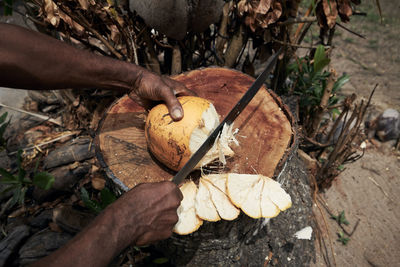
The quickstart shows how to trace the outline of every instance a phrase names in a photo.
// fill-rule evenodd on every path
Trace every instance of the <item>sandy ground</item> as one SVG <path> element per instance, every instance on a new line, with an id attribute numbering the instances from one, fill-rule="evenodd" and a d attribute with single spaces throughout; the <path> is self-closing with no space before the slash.
<path id="1" fill-rule="evenodd" d="M 321 205 L 328 226 L 328 231 L 325 227 L 319 210 L 316 206 L 314 210 L 318 220 L 329 255 L 330 265 L 334 265 L 328 236 L 328 232 L 332 242 L 337 266 L 400 266 L 400 210 L 399 206 L 400 198 L 400 151 L 395 151 L 389 146 L 394 143 L 379 143 L 375 146 L 371 144 L 366 150 L 364 157 L 352 164 L 346 165 L 346 169 L 336 180 L 331 188 L 322 195 L 334 214 L 344 211 L 350 226 L 344 226 L 350 233 L 359 219 L 359 224 L 346 246 L 338 241 L 337 233 L 342 230 Z M 400 20 L 398 15 L 400 11 L 400 1 L 380 0 L 384 18 L 382 25 L 374 1 L 363 1 L 358 10 L 368 12 L 367 17 L 353 17 L 351 22 L 345 25 L 351 29 L 366 36 L 366 40 L 340 29 L 337 30 L 334 45 L 332 64 L 339 74 L 345 72 L 349 74 L 351 78 L 350 82 L 344 87 L 342 93 L 346 95 L 356 93 L 360 99 L 368 97 L 375 84 L 379 84 L 372 101 L 371 109 L 380 112 L 387 108 L 392 108 L 400 110 Z M 311 266 L 326 266 L 322 251 L 318 248 L 316 263 Z"/>

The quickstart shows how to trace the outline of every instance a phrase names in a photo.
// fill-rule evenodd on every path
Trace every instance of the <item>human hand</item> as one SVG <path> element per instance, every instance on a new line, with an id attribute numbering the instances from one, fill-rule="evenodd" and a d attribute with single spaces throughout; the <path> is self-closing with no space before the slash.
<path id="1" fill-rule="evenodd" d="M 183 115 L 183 110 L 181 104 L 177 101 L 176 95 L 195 95 L 194 92 L 186 88 L 183 84 L 179 82 L 164 76 L 159 76 L 153 73 L 146 70 L 143 70 L 138 76 L 129 95 L 129 97 L 138 103 L 145 108 L 150 109 L 154 103 L 154 101 L 164 101 L 168 108 L 169 113 L 174 120 L 178 120 L 182 119 Z"/>
<path id="2" fill-rule="evenodd" d="M 108 212 L 112 213 L 115 224 L 114 230 L 119 231 L 117 235 L 119 239 L 118 242 L 122 249 L 131 244 L 139 246 L 148 244 L 165 239 L 171 236 L 173 228 L 178 220 L 177 210 L 183 197 L 181 192 L 175 184 L 168 181 L 163 182 L 140 184 L 122 196 L 114 203 L 110 207 Z"/>

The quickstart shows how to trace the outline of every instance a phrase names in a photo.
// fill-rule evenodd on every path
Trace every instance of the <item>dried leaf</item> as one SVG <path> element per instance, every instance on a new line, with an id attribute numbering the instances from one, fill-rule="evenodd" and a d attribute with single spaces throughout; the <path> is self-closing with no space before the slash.
<path id="1" fill-rule="evenodd" d="M 268 11 L 270 9 L 272 0 L 260 0 L 260 1 L 256 10 L 256 12 L 262 14 L 266 14 Z"/>
<path id="2" fill-rule="evenodd" d="M 52 1 L 50 0 L 45 0 L 44 3 L 44 12 L 46 15 L 46 19 L 44 20 L 48 22 L 51 24 L 55 27 L 57 27 L 59 23 L 60 17 L 58 16 L 59 12 L 57 5 Z"/>
<path id="3" fill-rule="evenodd" d="M 241 0 L 237 5 L 237 10 L 238 10 L 240 15 L 242 15 L 246 12 L 248 11 L 248 7 L 247 0 Z"/>
<path id="4" fill-rule="evenodd" d="M 350 2 L 350 0 L 337 0 L 338 10 L 339 15 L 340 17 L 343 22 L 348 22 L 350 19 L 351 14 L 352 16 L 352 10 Z"/>
<path id="5" fill-rule="evenodd" d="M 328 0 L 323 0 L 322 2 L 324 13 L 326 16 L 326 18 L 327 24 L 329 28 L 333 28 L 334 27 L 336 23 L 336 19 L 338 14 L 336 1 L 334 1 L 330 0 L 328 4 Z"/>
<path id="6" fill-rule="evenodd" d="M 121 35 L 117 27 L 115 26 L 117 25 L 108 25 L 107 27 L 110 29 L 111 33 L 111 39 L 115 44 L 119 44 L 121 39 Z"/>
<path id="7" fill-rule="evenodd" d="M 87 10 L 89 6 L 89 4 L 88 0 L 79 0 L 80 6 L 81 6 L 83 10 Z"/>
<path id="8" fill-rule="evenodd" d="M 75 21 L 69 16 L 63 12 L 64 11 L 59 10 L 59 15 L 64 22 L 69 25 L 71 29 L 73 29 L 79 36 L 83 35 L 85 31 L 84 27 L 79 24 Z"/>

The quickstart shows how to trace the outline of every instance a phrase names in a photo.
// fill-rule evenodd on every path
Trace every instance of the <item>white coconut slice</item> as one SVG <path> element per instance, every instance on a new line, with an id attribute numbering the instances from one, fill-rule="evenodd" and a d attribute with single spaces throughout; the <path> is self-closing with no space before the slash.
<path id="1" fill-rule="evenodd" d="M 205 185 L 203 180 L 201 179 L 200 178 L 199 187 L 195 200 L 195 203 L 196 213 L 201 219 L 209 221 L 217 221 L 221 219 L 213 202 L 211 198 L 211 196 L 207 186 Z"/>
<path id="2" fill-rule="evenodd" d="M 260 176 L 258 175 L 246 174 L 242 174 L 230 173 L 229 175 L 228 173 L 227 183 L 226 181 L 227 194 L 230 199 L 234 205 L 240 208 L 245 200 L 246 200 L 248 194 L 252 187 L 260 180 Z"/>
<path id="3" fill-rule="evenodd" d="M 264 188 L 263 193 L 268 195 L 268 196 L 275 205 L 282 211 L 283 211 L 291 207 L 292 203 L 290 195 L 286 193 L 284 189 L 282 189 L 280 184 L 274 180 L 268 177 L 264 177 Z"/>
<path id="4" fill-rule="evenodd" d="M 177 211 L 179 217 L 178 221 L 174 227 L 173 231 L 178 234 L 182 235 L 186 235 L 194 232 L 202 225 L 203 221 L 196 215 L 195 204 L 195 198 L 198 190 L 196 185 L 192 180 L 183 184 L 180 188 L 183 195 L 183 198 L 179 207 Z"/>
<path id="5" fill-rule="evenodd" d="M 225 220 L 232 220 L 236 219 L 239 215 L 240 214 L 240 210 L 233 205 L 233 204 L 225 193 L 219 189 L 219 186 L 215 185 L 209 180 L 205 177 L 200 179 L 204 182 L 202 183 L 207 186 L 209 190 L 214 206 L 215 206 L 220 217 Z"/>
<path id="6" fill-rule="evenodd" d="M 221 191 L 226 195 L 227 193 L 226 189 L 226 185 L 228 174 L 210 174 L 205 177 L 208 180 Z"/>
<path id="7" fill-rule="evenodd" d="M 261 196 L 261 209 L 262 217 L 267 218 L 272 218 L 277 216 L 280 212 L 279 208 L 273 203 L 269 196 L 269 192 L 268 188 L 265 184 L 265 178 L 267 177 L 263 177 L 264 182 L 263 189 Z"/>
<path id="8" fill-rule="evenodd" d="M 264 181 L 263 179 L 259 179 L 259 181 L 252 187 L 250 189 L 244 201 L 241 206 L 242 211 L 248 216 L 256 219 L 261 217 L 261 196 L 263 188 Z"/>

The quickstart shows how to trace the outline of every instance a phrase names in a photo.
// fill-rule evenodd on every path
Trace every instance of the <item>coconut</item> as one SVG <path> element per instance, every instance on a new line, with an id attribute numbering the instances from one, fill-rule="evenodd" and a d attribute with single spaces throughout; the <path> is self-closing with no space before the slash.
<path id="1" fill-rule="evenodd" d="M 161 162 L 171 169 L 177 171 L 183 167 L 184 165 L 203 143 L 212 132 L 219 124 L 219 116 L 215 108 L 211 102 L 203 98 L 191 96 L 177 97 L 184 110 L 184 118 L 179 121 L 175 121 L 170 117 L 166 104 L 160 104 L 151 109 L 147 117 L 145 129 L 145 135 L 148 147 L 153 155 Z M 234 152 L 228 145 L 232 142 L 238 144 L 235 138 L 232 130 L 233 124 L 229 127 L 225 125 L 220 135 L 215 142 L 213 146 L 198 164 L 196 168 L 209 164 L 216 159 L 225 164 L 225 156 L 233 156 Z"/>

